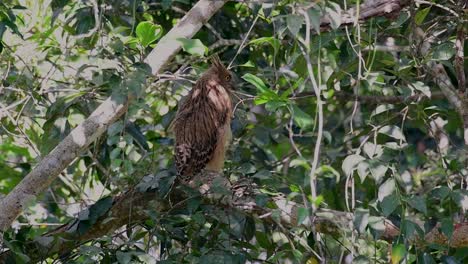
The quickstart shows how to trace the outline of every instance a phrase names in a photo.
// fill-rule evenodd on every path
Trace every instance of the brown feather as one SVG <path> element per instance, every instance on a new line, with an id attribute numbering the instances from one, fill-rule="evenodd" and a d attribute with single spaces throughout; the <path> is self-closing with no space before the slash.
<path id="1" fill-rule="evenodd" d="M 232 112 L 231 92 L 232 86 L 230 82 L 231 73 L 226 69 L 217 56 L 212 59 L 212 67 L 203 74 L 195 84 L 184 101 L 180 103 L 178 111 L 172 125 L 175 136 L 175 158 L 177 171 L 182 180 L 186 182 L 205 168 L 212 170 L 222 170 L 222 166 L 224 162 L 225 149 L 228 137 L 230 137 L 230 124 Z"/>

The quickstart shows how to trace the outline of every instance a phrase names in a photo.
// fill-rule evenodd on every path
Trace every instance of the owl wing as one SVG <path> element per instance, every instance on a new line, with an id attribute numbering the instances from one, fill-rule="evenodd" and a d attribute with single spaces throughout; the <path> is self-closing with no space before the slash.
<path id="1" fill-rule="evenodd" d="M 228 113 L 218 113 L 214 104 L 207 100 L 199 99 L 203 102 L 198 102 L 189 97 L 182 104 L 177 114 L 173 124 L 173 128 L 175 135 L 175 158 L 178 174 L 183 180 L 188 181 L 190 177 L 199 173 L 207 164 L 212 158 L 218 141 L 220 128 Z"/>

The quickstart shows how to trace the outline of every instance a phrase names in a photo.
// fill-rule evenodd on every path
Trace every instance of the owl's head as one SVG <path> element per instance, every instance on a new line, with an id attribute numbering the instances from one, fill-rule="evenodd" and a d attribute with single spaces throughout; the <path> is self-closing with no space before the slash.
<path id="1" fill-rule="evenodd" d="M 219 57 L 215 55 L 215 56 L 212 57 L 211 61 L 212 67 L 211 65 L 210 71 L 215 74 L 218 78 L 218 80 L 222 86 L 231 90 L 234 90 L 236 86 L 235 76 L 233 72 L 229 71 L 223 64 L 219 58 Z"/>

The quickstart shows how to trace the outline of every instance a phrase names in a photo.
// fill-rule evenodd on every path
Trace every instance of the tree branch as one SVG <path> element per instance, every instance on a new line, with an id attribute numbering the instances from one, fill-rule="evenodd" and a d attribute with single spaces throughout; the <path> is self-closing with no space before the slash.
<path id="1" fill-rule="evenodd" d="M 97 138 L 106 131 L 107 127 L 123 115 L 127 110 L 129 104 L 134 98 L 129 97 L 121 99 L 112 96 L 107 99 L 81 124 L 77 127 L 34 168 L 7 196 L 0 201 L 0 231 L 7 230 L 29 201 L 33 200 L 39 193 L 43 192 L 58 175 L 65 168 L 85 149 Z M 165 64 L 181 49 L 181 45 L 176 38 L 191 38 L 210 18 L 214 13 L 222 7 L 227 0 L 219 0 L 215 1 L 207 0 L 200 0 L 182 19 L 179 23 L 166 34 L 148 56 L 144 61 L 150 65 L 153 74 L 158 73 Z M 0 244 L 3 238 L 0 235 Z"/>
<path id="2" fill-rule="evenodd" d="M 34 199 L 36 195 L 46 189 L 62 170 L 66 168 L 86 147 L 106 131 L 107 127 L 123 115 L 127 110 L 129 103 L 135 98 L 116 98 L 111 96 L 106 100 L 81 124 L 77 127 L 32 170 L 7 196 L 0 201 L 0 231 L 5 231 L 22 211 L 27 202 Z M 145 60 L 151 67 L 154 75 L 180 50 L 181 46 L 177 39 L 181 37 L 191 38 L 227 0 L 212 1 L 208 0 L 200 0 L 173 29 L 164 36 Z M 367 2 L 360 7 L 360 20 L 364 20 L 374 16 L 388 15 L 396 12 L 406 5 L 405 1 L 395 0 L 387 1 L 377 0 Z M 355 19 L 356 9 L 353 8 L 343 14 L 342 25 L 351 24 Z M 325 28 L 329 27 L 330 21 L 324 18 L 321 25 Z"/>
<path id="3" fill-rule="evenodd" d="M 79 230 L 80 222 L 89 220 L 75 219 L 27 243 L 27 254 L 32 263 L 56 256 L 66 257 L 76 248 L 87 241 L 101 237 L 107 234 L 111 234 L 123 226 L 141 223 L 145 220 L 151 219 L 149 211 L 154 210 L 161 216 L 169 213 L 176 207 L 184 206 L 190 198 L 181 188 L 174 188 L 170 194 L 170 199 L 162 198 L 158 190 L 153 190 L 142 191 L 137 188 L 133 188 L 121 195 L 113 198 L 113 204 L 105 214 L 100 217 L 84 232 Z M 295 226 L 299 226 L 297 217 L 298 211 L 301 206 L 283 196 L 274 196 L 269 199 L 280 211 L 279 221 L 271 215 L 275 208 L 268 208 L 257 206 L 254 199 L 259 193 L 257 186 L 248 180 L 242 180 L 232 187 L 228 184 L 224 187 L 229 188 L 219 193 L 213 193 L 210 189 L 214 182 L 225 181 L 223 175 L 213 174 L 202 174 L 194 182 L 203 182 L 199 190 L 204 193 L 205 203 L 216 205 L 228 210 L 237 210 L 247 214 L 261 216 L 263 221 L 279 226 L 289 228 Z M 341 235 L 343 231 L 350 232 L 348 225 L 353 216 L 349 213 L 325 209 L 320 209 L 314 218 L 314 225 L 319 232 L 336 235 Z M 392 238 L 398 235 L 398 229 L 387 220 L 386 226 L 393 227 L 384 232 L 384 237 Z M 8 259 L 13 257 L 14 252 L 7 251 L 0 254 L 0 264 L 8 263 Z M 309 218 L 301 224 L 307 227 L 312 227 Z M 168 200 L 172 200 L 173 208 L 169 205 Z M 228 191 L 233 195 L 227 195 Z"/>
<path id="4" fill-rule="evenodd" d="M 458 81 L 458 88 L 461 93 L 465 93 L 465 97 L 468 97 L 468 94 L 466 94 L 466 79 L 464 69 L 464 54 L 465 28 L 465 23 L 462 17 L 459 23 L 457 30 L 457 37 L 455 43 L 455 47 L 456 51 L 455 55 L 454 66 Z M 468 6 L 467 1 L 463 4 Z M 460 7 L 464 10 L 464 5 Z"/>
<path id="5" fill-rule="evenodd" d="M 359 8 L 354 7 L 348 10 L 341 15 L 341 22 L 340 26 L 353 25 L 357 21 L 364 21 L 374 17 L 385 16 L 391 18 L 398 16 L 401 9 L 409 4 L 409 1 L 403 0 L 371 0 L 369 1 L 365 1 L 365 3 L 360 5 Z M 326 31 L 331 28 L 331 24 L 332 18 L 328 16 L 322 18 L 320 22 L 321 31 Z M 359 9 L 359 17 L 357 20 L 356 15 Z"/>
<path id="6" fill-rule="evenodd" d="M 427 64 L 431 68 L 431 72 L 434 77 L 434 80 L 438 85 L 451 105 L 456 109 L 462 119 L 463 123 L 464 131 L 464 141 L 465 145 L 468 145 L 468 97 L 463 97 L 458 94 L 456 89 L 452 83 L 442 64 L 432 61 Z"/>
<path id="7" fill-rule="evenodd" d="M 139 224 L 151 218 L 149 211 L 156 211 L 159 216 L 167 215 L 174 209 L 184 205 L 191 198 L 180 188 L 174 187 L 170 194 L 170 199 L 163 198 L 159 190 L 151 189 L 144 191 L 134 187 L 121 195 L 114 197 L 112 206 L 85 231 L 80 231 L 79 226 L 81 221 L 87 221 L 78 218 L 44 235 L 26 243 L 28 256 L 33 263 L 53 256 L 66 257 L 76 248 L 87 241 L 111 234 L 125 225 Z M 311 218 L 306 218 L 302 223 L 298 223 L 298 211 L 303 205 L 290 200 L 285 195 L 270 196 L 270 201 L 276 208 L 261 207 L 256 205 L 255 198 L 259 193 L 258 188 L 254 183 L 244 179 L 232 186 L 224 186 L 228 189 L 219 194 L 210 192 L 210 186 L 206 187 L 208 181 L 210 185 L 220 179 L 226 179 L 221 175 L 208 176 L 204 175 L 199 176 L 198 181 L 203 180 L 204 202 L 218 206 L 224 209 L 236 210 L 249 215 L 255 215 L 267 223 L 280 227 L 289 228 L 302 226 L 306 228 L 312 228 Z M 338 237 L 343 236 L 343 232 L 352 232 L 349 223 L 353 221 L 354 217 L 353 213 L 320 208 L 313 217 L 313 225 L 317 232 Z M 468 223 L 453 224 L 455 231 L 450 239 L 440 232 L 440 223 L 422 238 L 416 236 L 411 239 L 411 243 L 420 247 L 434 243 L 459 248 L 468 246 Z M 391 221 L 382 218 L 381 240 L 392 241 L 399 235 L 400 231 Z M 0 264 L 8 263 L 14 252 L 8 251 L 0 253 Z M 280 214 L 279 220 L 273 217 L 274 210 L 279 210 Z M 171 199 L 172 206 L 168 203 Z"/>

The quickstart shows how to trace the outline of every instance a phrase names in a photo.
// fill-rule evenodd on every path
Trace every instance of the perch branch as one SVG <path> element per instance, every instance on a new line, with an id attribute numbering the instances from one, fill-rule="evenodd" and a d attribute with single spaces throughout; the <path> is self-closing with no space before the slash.
<path id="1" fill-rule="evenodd" d="M 7 230 L 18 215 L 22 212 L 28 201 L 34 200 L 37 195 L 44 191 L 59 174 L 64 169 L 84 150 L 95 140 L 106 131 L 107 127 L 118 119 L 127 111 L 129 103 L 134 99 L 130 97 L 119 99 L 111 96 L 102 103 L 83 123 L 78 126 L 46 156 L 39 163 L 7 196 L 0 201 L 0 232 Z M 227 0 L 212 1 L 208 0 L 200 0 L 179 22 L 179 23 L 166 34 L 148 56 L 145 61 L 150 65 L 153 74 L 157 74 L 166 63 L 181 49 L 181 44 L 176 40 L 179 38 L 191 38 L 210 18 L 214 13 L 222 7 Z M 0 235 L 0 244 L 3 238 Z"/>
<path id="2" fill-rule="evenodd" d="M 64 169 L 84 150 L 95 140 L 106 131 L 107 127 L 121 117 L 127 111 L 129 103 L 135 98 L 129 97 L 121 99 L 110 96 L 82 123 L 78 126 L 61 142 L 33 168 L 31 172 L 5 197 L 0 202 L 0 232 L 7 230 L 29 201 L 33 200 L 37 195 L 44 191 L 59 174 Z M 162 38 L 145 60 L 150 65 L 153 74 L 157 74 L 166 63 L 180 50 L 181 45 L 176 38 L 191 38 L 210 18 L 216 11 L 222 7 L 227 0 L 200 0 L 182 19 L 172 30 Z M 375 1 L 368 1 L 360 6 L 359 20 L 365 20 L 375 16 L 388 16 L 396 13 L 407 5 L 407 1 L 399 0 L 377 0 Z M 355 20 L 356 8 L 352 8 L 343 14 L 341 26 L 352 24 Z M 330 21 L 327 17 L 321 20 L 321 28 L 325 30 L 330 28 Z M 3 238 L 0 234 L 0 244 Z"/>
<path id="3" fill-rule="evenodd" d="M 137 188 L 132 188 L 126 192 L 113 198 L 112 206 L 84 232 L 79 230 L 80 219 L 77 218 L 25 244 L 32 263 L 56 256 L 65 257 L 82 244 L 86 242 L 106 235 L 110 235 L 126 225 L 139 224 L 151 218 L 149 211 L 155 211 L 161 216 L 169 214 L 173 208 L 183 205 L 190 199 L 180 188 L 174 188 L 170 195 L 173 207 L 169 204 L 168 199 L 160 197 L 158 190 L 152 190 L 142 191 Z M 270 201 L 273 207 L 261 207 L 256 205 L 255 198 L 259 193 L 258 188 L 255 184 L 243 180 L 232 186 L 227 186 L 227 192 L 232 193 L 232 197 L 224 193 L 216 198 L 205 196 L 205 203 L 216 205 L 224 209 L 237 210 L 245 214 L 255 216 L 270 224 L 287 228 L 299 227 L 312 228 L 311 218 L 306 218 L 302 223 L 298 223 L 298 211 L 303 205 L 293 202 L 283 195 L 271 196 Z M 352 232 L 348 223 L 354 219 L 353 213 L 320 208 L 316 212 L 313 224 L 317 232 L 334 236 L 338 238 L 342 236 L 344 232 Z M 455 248 L 468 247 L 468 223 L 453 224 L 455 231 L 450 239 L 440 232 L 440 225 L 436 225 L 423 239 L 415 237 L 410 242 L 420 247 L 432 244 L 448 245 Z M 388 241 L 392 241 L 399 235 L 400 231 L 392 222 L 382 218 L 383 224 L 381 239 Z M 0 253 L 0 264 L 6 263 L 13 253 L 11 250 Z M 272 216 L 274 210 L 279 210 L 280 214 L 279 220 Z M 204 181 L 214 182 L 219 175 Z M 228 202 L 220 201 L 227 197 L 231 197 Z M 204 191 L 210 191 L 204 183 Z"/>

